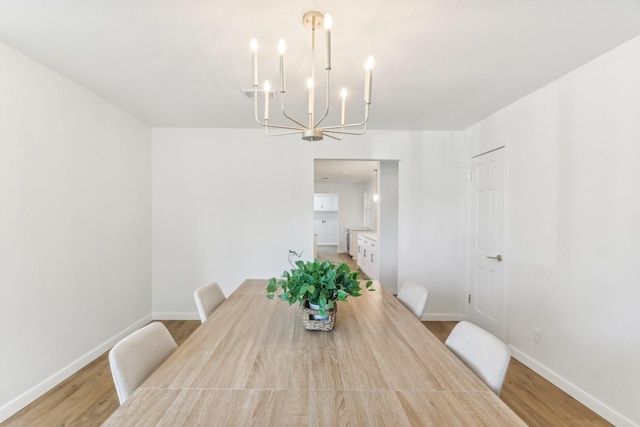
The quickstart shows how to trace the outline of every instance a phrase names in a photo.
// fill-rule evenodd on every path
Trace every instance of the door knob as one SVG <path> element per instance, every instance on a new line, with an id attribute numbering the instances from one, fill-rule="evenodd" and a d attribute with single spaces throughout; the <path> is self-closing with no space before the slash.
<path id="1" fill-rule="evenodd" d="M 502 262 L 503 258 L 502 255 L 498 254 L 498 255 L 494 257 L 490 256 L 487 256 L 488 259 L 494 259 L 498 261 L 498 262 Z"/>

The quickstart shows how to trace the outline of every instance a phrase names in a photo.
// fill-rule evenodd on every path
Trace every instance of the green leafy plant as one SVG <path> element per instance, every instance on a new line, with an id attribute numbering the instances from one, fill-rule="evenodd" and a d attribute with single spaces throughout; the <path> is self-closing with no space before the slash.
<path id="1" fill-rule="evenodd" d="M 280 279 L 271 278 L 267 286 L 267 298 L 273 299 L 276 295 L 281 301 L 287 301 L 291 305 L 297 302 L 303 305 L 306 300 L 319 306 L 319 315 L 326 316 L 326 309 L 334 309 L 336 301 L 346 301 L 348 296 L 356 297 L 361 295 L 362 290 L 358 271 L 352 271 L 346 263 L 335 264 L 329 261 L 320 261 L 316 259 L 312 262 L 299 260 L 292 262 L 292 256 L 300 257 L 301 253 L 289 250 L 289 262 L 293 268 L 289 271 L 284 271 Z M 370 280 L 364 285 L 368 291 L 374 291 Z"/>

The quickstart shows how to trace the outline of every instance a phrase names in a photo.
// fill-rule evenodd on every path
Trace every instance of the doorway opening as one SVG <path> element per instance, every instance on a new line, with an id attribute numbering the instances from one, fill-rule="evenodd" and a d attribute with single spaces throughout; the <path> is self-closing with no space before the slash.
<path id="1" fill-rule="evenodd" d="M 314 163 L 314 237 L 318 242 L 316 253 L 319 259 L 335 262 L 344 262 L 363 273 L 363 277 L 379 280 L 384 287 L 395 293 L 397 289 L 397 269 L 398 161 L 388 160 L 317 159 Z M 336 243 L 328 245 L 323 243 L 330 240 L 321 234 L 329 229 L 330 221 L 325 217 L 328 213 L 318 208 L 322 196 L 327 201 L 327 194 L 337 198 L 335 213 L 337 226 L 331 241 Z"/>

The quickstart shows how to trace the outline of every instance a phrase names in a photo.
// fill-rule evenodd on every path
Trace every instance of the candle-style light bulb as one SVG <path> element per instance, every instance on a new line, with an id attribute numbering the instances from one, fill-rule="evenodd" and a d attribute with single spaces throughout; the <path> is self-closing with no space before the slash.
<path id="1" fill-rule="evenodd" d="M 365 104 L 371 104 L 372 79 L 372 69 L 374 65 L 374 60 L 372 55 L 370 55 L 365 63 Z"/>
<path id="2" fill-rule="evenodd" d="M 324 14 L 324 26 L 325 30 L 331 30 L 332 26 L 332 18 L 330 14 L 329 13 L 325 13 L 327 14 Z"/>
<path id="3" fill-rule="evenodd" d="M 325 70 L 331 70 L 331 36 L 332 18 L 330 14 L 326 13 L 324 16 L 324 25 L 326 36 L 326 49 L 325 54 L 326 66 Z"/>
<path id="4" fill-rule="evenodd" d="M 343 125 L 344 127 L 346 115 L 346 100 L 347 92 L 345 88 L 342 88 L 341 93 L 341 125 Z"/>
<path id="5" fill-rule="evenodd" d="M 374 59 L 372 55 L 370 55 L 366 61 L 365 64 L 365 69 L 369 71 L 372 70 L 372 69 L 374 65 Z"/>
<path id="6" fill-rule="evenodd" d="M 264 109 L 264 117 L 265 121 L 267 121 L 269 116 L 269 108 L 270 88 L 270 84 L 267 79 L 264 83 L 264 87 L 263 85 L 264 91 L 265 100 Z"/>
<path id="7" fill-rule="evenodd" d="M 285 61 L 286 45 L 284 39 L 280 39 L 278 45 L 278 49 L 280 56 L 280 93 L 286 93 L 285 65 Z"/>
<path id="8" fill-rule="evenodd" d="M 250 42 L 250 46 L 252 54 L 252 60 L 253 82 L 253 86 L 257 88 L 258 86 L 258 72 L 257 55 L 258 45 L 257 41 L 254 37 Z"/>

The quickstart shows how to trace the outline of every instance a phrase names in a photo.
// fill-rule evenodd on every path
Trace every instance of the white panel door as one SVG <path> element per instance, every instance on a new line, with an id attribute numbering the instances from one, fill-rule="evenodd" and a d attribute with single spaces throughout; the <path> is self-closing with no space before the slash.
<path id="1" fill-rule="evenodd" d="M 506 308 L 505 258 L 505 176 L 504 147 L 497 150 L 472 158 L 471 192 L 472 228 L 473 243 L 471 246 L 469 288 L 467 317 L 471 321 L 487 330 L 504 341 L 507 341 Z"/>

